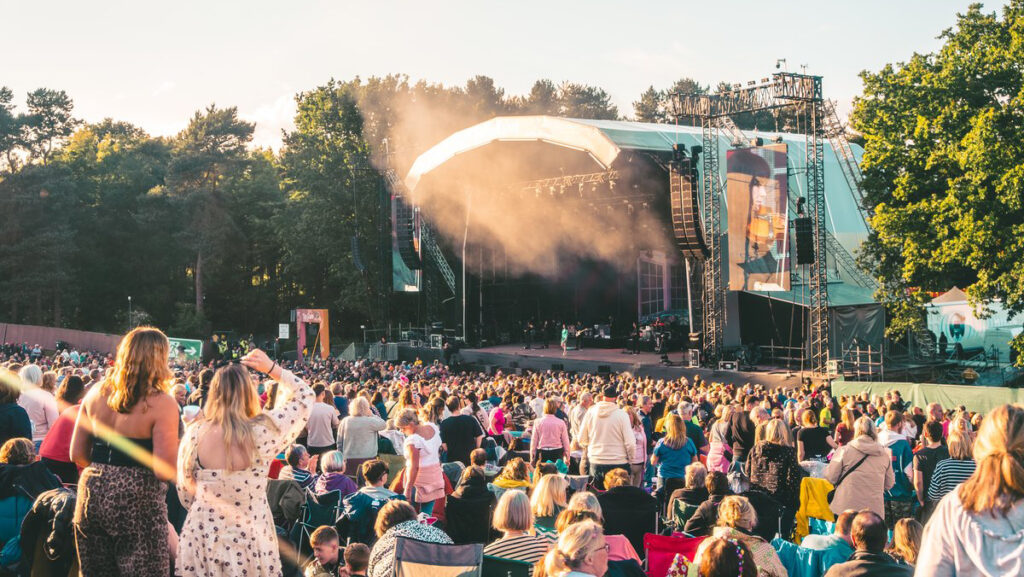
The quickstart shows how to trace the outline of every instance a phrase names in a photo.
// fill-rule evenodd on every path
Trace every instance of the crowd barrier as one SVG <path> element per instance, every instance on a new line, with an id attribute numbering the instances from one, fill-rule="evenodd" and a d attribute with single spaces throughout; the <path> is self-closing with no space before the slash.
<path id="1" fill-rule="evenodd" d="M 987 413 L 997 406 L 1010 403 L 1024 403 L 1024 389 L 1001 387 L 911 383 L 901 382 L 873 382 L 833 381 L 832 386 L 833 395 L 837 397 L 844 395 L 858 395 L 866 390 L 871 396 L 884 395 L 887 391 L 898 390 L 905 401 L 909 401 L 912 405 L 923 407 L 932 402 L 938 402 L 946 409 L 962 405 L 971 411 Z"/>
<path id="2" fill-rule="evenodd" d="M 122 337 L 119 335 L 59 328 L 5 323 L 0 323 L 0 342 L 4 342 L 20 344 L 26 342 L 31 346 L 38 344 L 45 350 L 54 350 L 57 341 L 64 341 L 80 351 L 89 351 L 94 350 L 103 353 L 114 353 Z"/>

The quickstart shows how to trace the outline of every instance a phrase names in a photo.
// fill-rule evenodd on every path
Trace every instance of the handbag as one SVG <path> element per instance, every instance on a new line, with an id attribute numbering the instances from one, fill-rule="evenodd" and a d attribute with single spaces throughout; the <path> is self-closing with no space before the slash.
<path id="1" fill-rule="evenodd" d="M 833 489 L 829 491 L 826 497 L 829 504 L 831 504 L 835 496 L 836 490 L 845 478 L 859 467 L 869 456 L 865 455 L 848 470 L 842 473 L 834 485 Z"/>

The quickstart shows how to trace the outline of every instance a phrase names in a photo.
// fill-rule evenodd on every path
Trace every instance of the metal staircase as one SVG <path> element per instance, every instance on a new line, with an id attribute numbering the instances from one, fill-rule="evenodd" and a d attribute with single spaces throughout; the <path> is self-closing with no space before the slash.
<path id="1" fill-rule="evenodd" d="M 853 154 L 852 149 L 846 135 L 846 127 L 839 118 L 834 101 L 824 99 L 822 103 L 823 113 L 823 130 L 838 160 L 842 172 L 854 196 L 862 219 L 867 227 L 870 220 L 871 214 L 865 200 L 865 195 L 862 184 L 863 178 L 859 165 Z"/>
<path id="2" fill-rule="evenodd" d="M 452 295 L 456 295 L 456 278 L 453 271 L 436 240 L 432 230 L 423 219 L 420 219 L 420 242 L 421 252 L 426 253 L 435 264 L 440 274 Z M 398 198 L 406 202 L 408 198 L 407 190 L 404 183 L 392 167 L 388 165 L 384 171 L 384 176 L 388 185 Z"/>
<path id="3" fill-rule="evenodd" d="M 429 226 L 421 220 L 421 243 L 425 251 L 436 265 L 441 275 L 452 295 L 456 295 L 456 278 L 454 273 L 436 240 L 433 232 Z"/>

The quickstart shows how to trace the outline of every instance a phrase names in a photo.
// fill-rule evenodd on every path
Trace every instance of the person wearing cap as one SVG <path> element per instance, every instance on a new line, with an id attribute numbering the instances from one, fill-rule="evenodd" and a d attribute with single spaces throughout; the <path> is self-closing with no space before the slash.
<path id="1" fill-rule="evenodd" d="M 597 487 L 603 489 L 603 478 L 606 473 L 617 468 L 628 470 L 636 452 L 636 440 L 627 414 L 616 403 L 619 394 L 615 385 L 608 385 L 603 391 L 603 399 L 588 410 L 580 426 L 578 442 L 586 451 L 589 464 L 589 473 Z"/>

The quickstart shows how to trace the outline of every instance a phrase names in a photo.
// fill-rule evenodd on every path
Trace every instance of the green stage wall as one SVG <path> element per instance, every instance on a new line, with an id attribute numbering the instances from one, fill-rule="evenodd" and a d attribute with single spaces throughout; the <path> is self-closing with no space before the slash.
<path id="1" fill-rule="evenodd" d="M 833 395 L 837 397 L 844 395 L 858 395 L 866 390 L 871 396 L 882 395 L 887 391 L 898 390 L 904 399 L 916 406 L 925 407 L 928 403 L 939 402 L 945 410 L 962 404 L 972 411 L 986 413 L 997 406 L 1009 403 L 1024 403 L 1024 389 L 1015 389 L 1000 387 L 884 382 L 875 382 L 833 381 L 832 386 Z"/>

